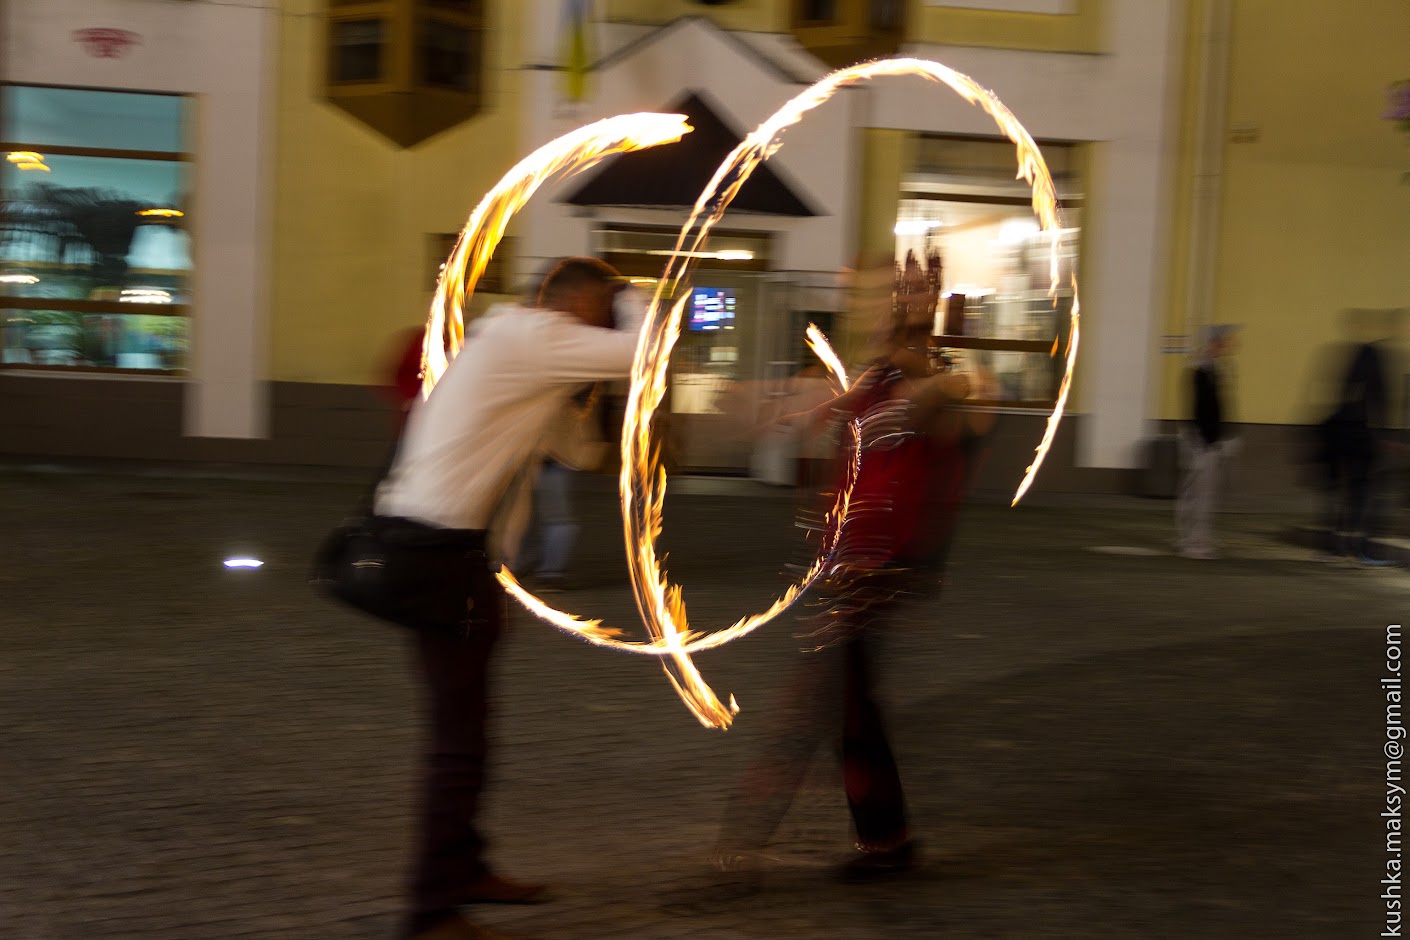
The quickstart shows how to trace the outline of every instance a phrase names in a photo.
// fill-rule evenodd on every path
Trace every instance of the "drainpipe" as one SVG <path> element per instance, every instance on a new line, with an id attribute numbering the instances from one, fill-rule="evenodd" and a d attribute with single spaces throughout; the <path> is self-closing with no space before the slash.
<path id="1" fill-rule="evenodd" d="M 1211 320 L 1214 306 L 1220 227 L 1220 205 L 1224 153 L 1232 22 L 1232 0 L 1206 0 L 1201 35 L 1201 64 L 1195 146 L 1195 155 L 1184 318 L 1187 352 L 1195 353 L 1200 327 Z"/>

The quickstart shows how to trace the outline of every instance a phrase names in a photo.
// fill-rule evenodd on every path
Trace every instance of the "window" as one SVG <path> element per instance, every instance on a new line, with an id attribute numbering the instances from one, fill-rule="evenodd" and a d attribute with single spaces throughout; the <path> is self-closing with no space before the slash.
<path id="1" fill-rule="evenodd" d="M 0 170 L 0 364 L 13 367 L 181 372 L 186 366 L 191 259 L 188 229 L 190 163 L 183 150 L 186 128 L 186 99 L 176 96 L 17 85 L 0 85 L 0 149 L 6 155 Z"/>
<path id="2" fill-rule="evenodd" d="M 904 12 L 904 0 L 870 0 L 869 7 L 869 29 L 874 32 L 896 32 L 901 30 Z"/>
<path id="3" fill-rule="evenodd" d="M 409 147 L 478 115 L 482 108 L 487 65 L 485 51 L 487 24 L 485 0 L 326 0 L 326 71 L 325 94 L 328 101 L 401 147 Z"/>
<path id="4" fill-rule="evenodd" d="M 1055 235 L 1041 232 L 1032 211 L 1026 184 L 1013 182 L 1014 147 L 1006 141 L 921 138 L 915 172 L 908 178 L 896 225 L 898 292 L 907 303 L 928 305 L 935 315 L 935 344 L 963 367 L 981 367 L 993 378 L 994 400 L 1013 405 L 1048 406 L 1054 399 L 1063 373 L 1072 301 L 1070 278 L 1079 258 L 1081 210 L 1078 148 L 1067 143 L 1041 146 L 1062 199 L 1062 229 Z M 1056 238 L 1059 262 L 1059 287 L 1056 300 L 1049 296 L 1051 247 Z M 1060 355 L 1051 355 L 1056 340 Z"/>
<path id="5" fill-rule="evenodd" d="M 332 35 L 331 65 L 333 81 L 338 83 L 359 82 L 377 82 L 382 76 L 383 24 L 381 20 L 371 19 L 333 21 L 331 25 Z"/>
<path id="6" fill-rule="evenodd" d="M 423 20 L 418 53 L 422 84 L 434 88 L 445 88 L 463 91 L 469 88 L 471 75 L 471 31 L 467 28 L 448 23 L 436 18 L 428 18 Z"/>

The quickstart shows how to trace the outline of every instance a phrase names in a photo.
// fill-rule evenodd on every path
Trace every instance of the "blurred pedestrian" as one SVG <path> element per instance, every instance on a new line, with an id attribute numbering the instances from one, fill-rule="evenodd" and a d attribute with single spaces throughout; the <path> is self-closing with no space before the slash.
<path id="1" fill-rule="evenodd" d="M 1236 328 L 1227 324 L 1206 327 L 1196 363 L 1189 376 L 1190 419 L 1181 436 L 1186 460 L 1186 470 L 1176 506 L 1177 552 L 1185 558 L 1212 559 L 1219 557 L 1213 534 L 1213 516 L 1218 507 L 1221 464 L 1237 450 L 1238 442 L 1228 434 L 1226 379 L 1223 360 L 1232 353 Z"/>
<path id="2" fill-rule="evenodd" d="M 421 392 L 425 329 L 423 325 L 408 328 L 397 333 L 394 339 L 386 373 L 386 382 L 382 387 L 383 393 L 395 410 L 395 436 L 399 437 L 404 428 L 407 416 Z"/>
<path id="3" fill-rule="evenodd" d="M 1372 540 L 1379 528 L 1377 500 L 1392 453 L 1396 448 L 1391 413 L 1389 346 L 1397 325 L 1398 312 L 1381 310 L 1349 310 L 1350 325 L 1360 340 L 1354 347 L 1341 379 L 1337 406 L 1321 428 L 1329 507 L 1329 552 L 1334 556 L 1346 555 L 1369 567 L 1389 567 L 1398 564 L 1390 559 L 1373 557 Z"/>
<path id="4" fill-rule="evenodd" d="M 470 325 L 463 349 L 445 371 L 432 394 L 411 411 L 399 454 L 376 495 L 375 510 L 383 531 L 395 532 L 399 543 L 443 552 L 448 570 L 468 559 L 464 583 L 448 586 L 464 594 L 456 629 L 414 631 L 413 644 L 427 701 L 429 732 L 418 846 L 411 876 L 407 936 L 448 938 L 477 936 L 477 929 L 457 913 L 458 905 L 478 903 L 532 903 L 543 899 L 545 886 L 515 882 L 494 873 L 486 862 L 477 817 L 485 774 L 489 660 L 505 621 L 504 592 L 490 573 L 490 556 L 509 557 L 523 531 L 533 479 L 551 442 L 546 439 L 574 395 L 593 382 L 628 376 L 636 345 L 638 322 L 611 329 L 619 316 L 617 271 L 591 258 L 571 258 L 560 263 L 545 279 L 537 307 L 501 303 Z"/>
<path id="5" fill-rule="evenodd" d="M 876 692 L 876 651 L 898 602 L 936 588 L 964 488 L 966 471 L 962 440 L 968 417 L 952 407 L 969 395 L 970 383 L 962 373 L 933 371 L 926 346 L 932 323 L 928 318 L 896 324 L 886 351 L 868 368 L 850 391 L 793 420 L 809 428 L 835 420 L 859 422 L 860 450 L 849 515 L 837 536 L 837 545 L 802 622 L 814 652 L 806 653 L 781 705 L 768 712 L 764 743 L 742 777 L 727 808 L 717 850 L 716 864 L 729 876 L 753 884 L 758 878 L 758 857 L 787 810 L 816 751 L 830 739 L 840 744 L 844 787 L 856 834 L 857 854 L 842 867 L 843 877 L 854 880 L 906 870 L 915 862 L 901 779 L 887 736 Z"/>
<path id="6" fill-rule="evenodd" d="M 574 396 L 548 435 L 548 447 L 534 485 L 534 512 L 536 532 L 518 564 L 534 563 L 528 584 L 536 593 L 552 593 L 564 590 L 569 584 L 569 568 L 579 530 L 574 498 L 575 480 L 578 473 L 598 470 L 607 464 L 611 454 L 603 383 L 598 383 Z M 630 309 L 634 322 L 644 318 L 645 299 L 633 289 L 627 288 L 619 294 L 617 303 L 621 309 Z"/>

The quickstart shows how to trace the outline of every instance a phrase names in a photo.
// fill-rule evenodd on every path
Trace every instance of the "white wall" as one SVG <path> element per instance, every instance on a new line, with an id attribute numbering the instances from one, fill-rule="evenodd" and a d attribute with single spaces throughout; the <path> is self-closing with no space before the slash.
<path id="1" fill-rule="evenodd" d="M 0 29 L 0 78 L 16 82 L 188 93 L 196 96 L 194 146 L 196 162 L 195 205 L 191 225 L 195 264 L 192 343 L 184 432 L 191 436 L 250 438 L 267 435 L 268 411 L 264 380 L 266 358 L 272 99 L 277 8 L 275 0 L 185 0 L 9 0 Z M 120 58 L 94 58 L 74 36 L 75 31 L 94 27 L 129 30 L 141 39 Z"/>

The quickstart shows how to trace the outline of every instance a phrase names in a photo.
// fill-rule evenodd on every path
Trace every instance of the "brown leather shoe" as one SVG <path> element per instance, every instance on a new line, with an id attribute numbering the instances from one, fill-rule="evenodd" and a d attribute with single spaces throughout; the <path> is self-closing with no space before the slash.
<path id="1" fill-rule="evenodd" d="M 431 926 L 411 935 L 410 940 L 511 940 L 508 936 L 474 924 L 458 914 L 446 917 Z"/>
<path id="2" fill-rule="evenodd" d="M 509 904 L 522 905 L 542 903 L 548 899 L 548 890 L 546 885 L 515 882 L 490 872 L 468 885 L 460 900 L 461 904 Z"/>

